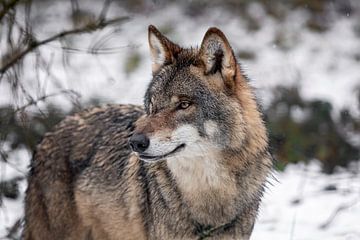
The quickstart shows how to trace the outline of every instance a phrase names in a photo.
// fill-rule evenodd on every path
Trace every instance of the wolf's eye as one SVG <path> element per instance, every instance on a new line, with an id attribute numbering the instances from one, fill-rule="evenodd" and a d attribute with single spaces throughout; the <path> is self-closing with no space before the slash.
<path id="1" fill-rule="evenodd" d="M 183 101 L 179 103 L 178 108 L 179 109 L 186 109 L 192 104 L 188 101 Z"/>

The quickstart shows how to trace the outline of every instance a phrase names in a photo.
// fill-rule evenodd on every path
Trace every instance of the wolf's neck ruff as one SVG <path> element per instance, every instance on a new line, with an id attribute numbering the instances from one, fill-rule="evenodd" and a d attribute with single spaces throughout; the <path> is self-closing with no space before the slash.
<path id="1" fill-rule="evenodd" d="M 174 158 L 167 159 L 167 164 L 177 184 L 183 200 L 189 208 L 191 214 L 197 222 L 208 225 L 219 225 L 227 222 L 236 215 L 236 211 L 234 208 L 230 207 L 235 200 L 238 194 L 238 191 L 236 185 L 235 176 L 232 176 L 228 169 L 222 165 L 220 153 L 212 149 L 206 148 L 202 145 L 201 152 L 205 155 L 195 154 L 192 156 L 181 156 Z M 218 215 L 216 219 L 212 218 L 213 215 Z"/>

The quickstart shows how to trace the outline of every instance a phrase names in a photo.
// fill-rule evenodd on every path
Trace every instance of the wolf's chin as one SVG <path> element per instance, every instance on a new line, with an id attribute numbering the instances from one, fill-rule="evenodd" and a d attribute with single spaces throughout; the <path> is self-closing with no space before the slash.
<path id="1" fill-rule="evenodd" d="M 139 158 L 144 161 L 148 162 L 152 162 L 160 160 L 162 160 L 167 157 L 171 156 L 177 153 L 185 148 L 186 144 L 183 143 L 183 144 L 178 145 L 175 149 L 168 153 L 161 155 L 156 156 L 143 154 L 139 154 Z"/>

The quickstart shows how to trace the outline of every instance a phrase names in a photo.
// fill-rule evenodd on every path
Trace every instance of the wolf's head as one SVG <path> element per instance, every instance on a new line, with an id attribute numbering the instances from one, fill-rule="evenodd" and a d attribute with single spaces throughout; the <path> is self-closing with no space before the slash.
<path id="1" fill-rule="evenodd" d="M 206 156 L 210 152 L 236 152 L 243 149 L 252 152 L 256 152 L 266 147 L 267 138 L 265 129 L 252 92 L 237 62 L 232 49 L 224 34 L 218 28 L 210 28 L 206 33 L 199 49 L 188 49 L 182 48 L 165 37 L 153 26 L 149 26 L 149 42 L 152 60 L 152 68 L 153 78 L 147 90 L 144 103 L 147 114 L 137 121 L 135 133 L 130 139 L 130 145 L 134 151 L 138 152 L 141 159 L 148 161 L 184 157 Z"/>

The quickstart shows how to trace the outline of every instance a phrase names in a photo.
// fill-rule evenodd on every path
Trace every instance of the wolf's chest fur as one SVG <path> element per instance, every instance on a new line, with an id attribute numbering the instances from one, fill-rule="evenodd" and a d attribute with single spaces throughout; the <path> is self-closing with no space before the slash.
<path id="1" fill-rule="evenodd" d="M 235 176 L 231 174 L 231 171 L 222 165 L 221 156 L 217 150 L 203 147 L 194 150 L 200 151 L 197 153 L 193 153 L 192 156 L 181 156 L 177 158 L 167 160 L 167 165 L 174 177 L 178 187 L 182 193 L 183 201 L 189 206 L 189 210 L 196 220 L 205 224 L 217 225 L 231 220 L 236 214 L 236 208 L 231 207 L 236 200 L 238 193 Z M 213 215 L 217 215 L 217 218 L 212 218 Z"/>

